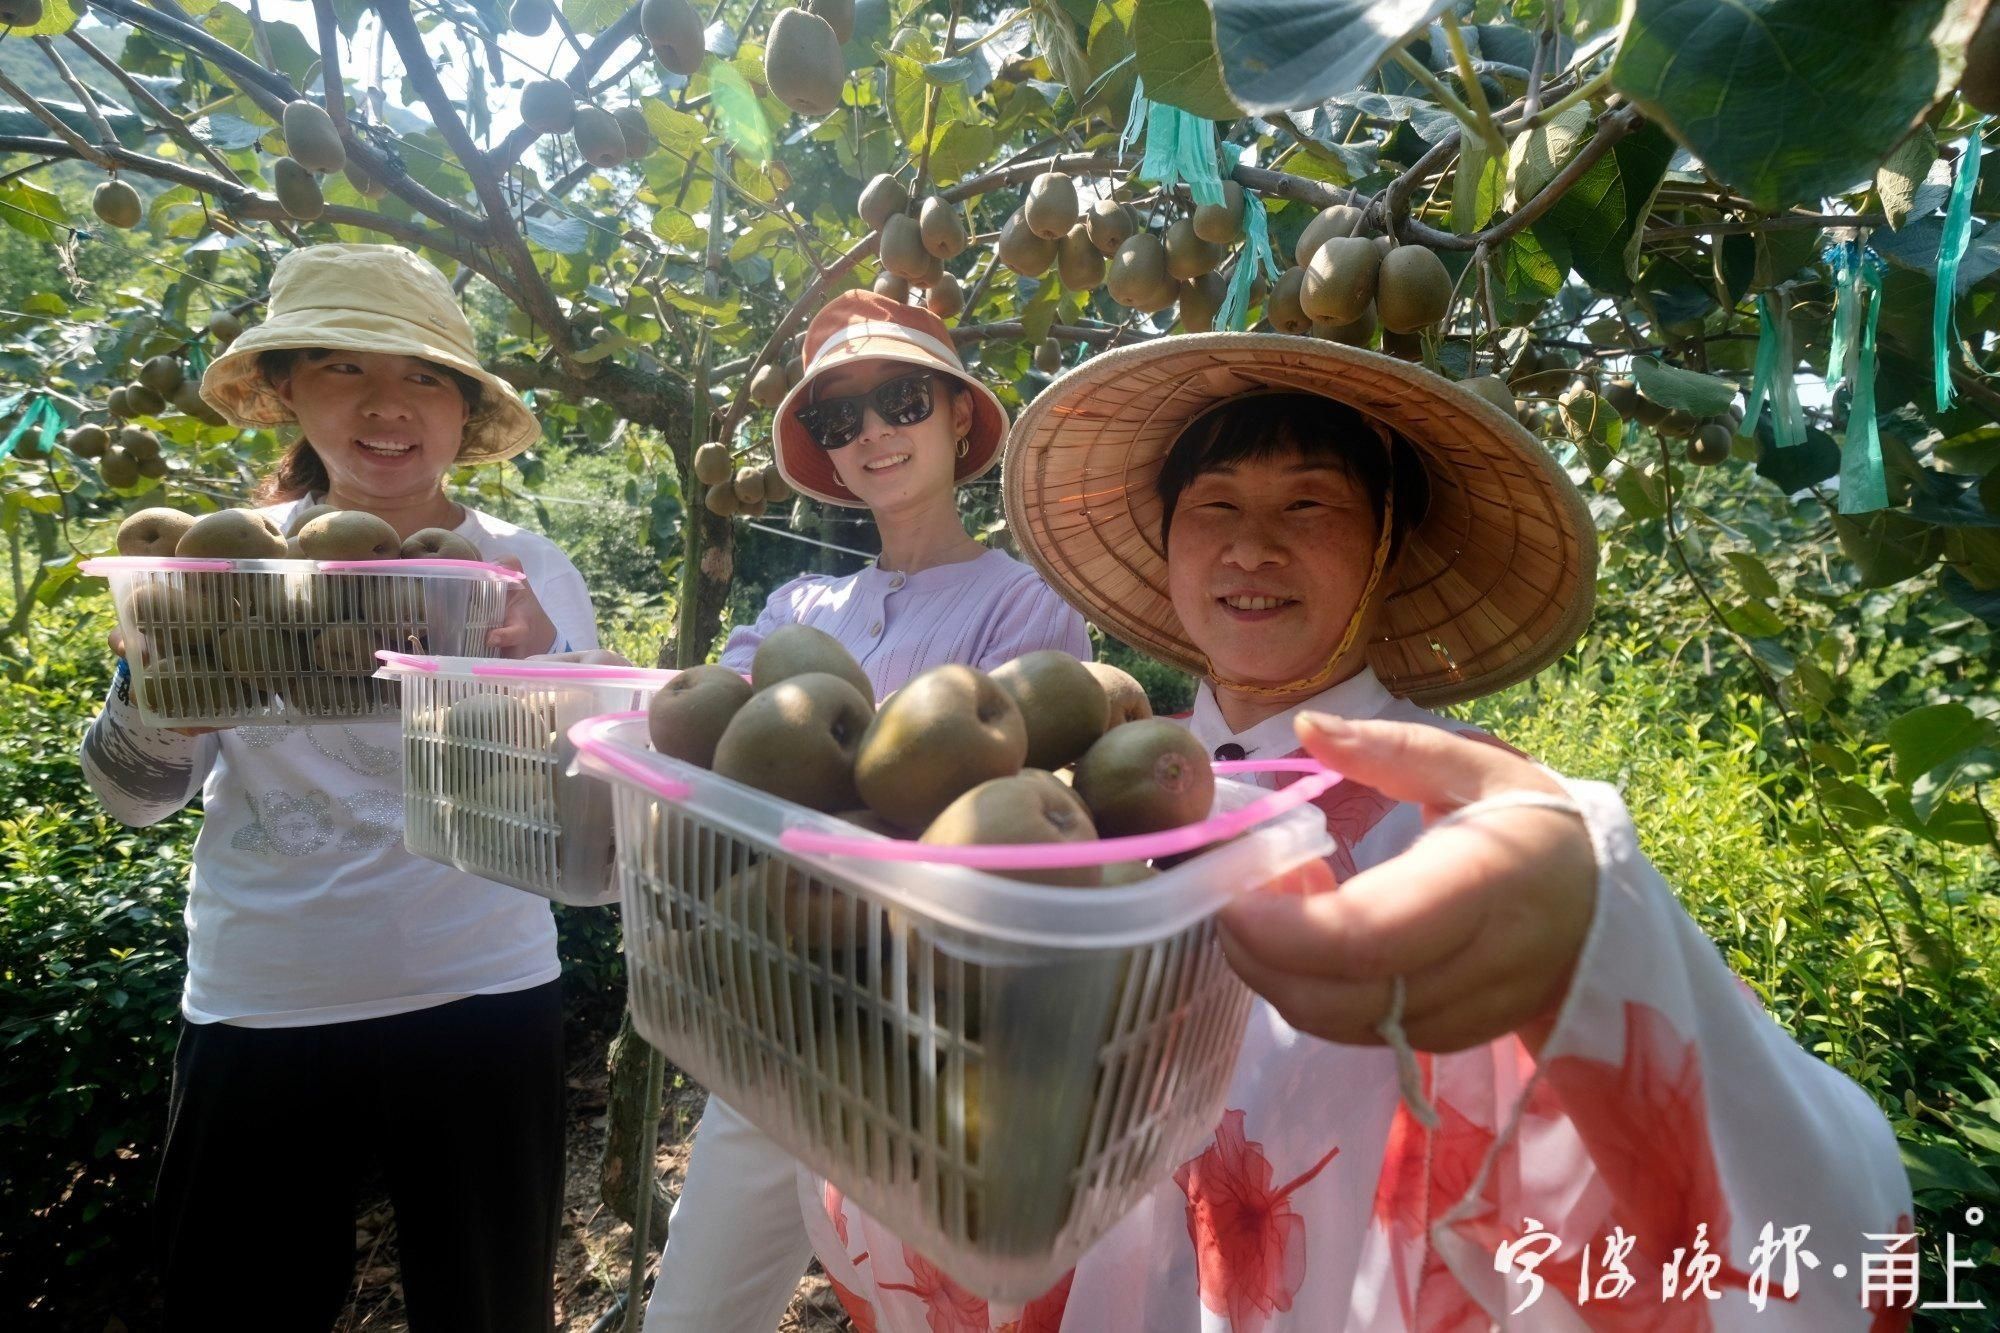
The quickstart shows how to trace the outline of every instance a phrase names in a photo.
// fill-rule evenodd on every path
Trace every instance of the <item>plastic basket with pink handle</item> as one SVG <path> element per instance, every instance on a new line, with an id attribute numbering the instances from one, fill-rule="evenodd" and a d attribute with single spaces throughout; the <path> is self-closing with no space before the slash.
<path id="1" fill-rule="evenodd" d="M 132 678 L 132 696 L 144 722 L 161 727 L 287 725 L 387 720 L 396 714 L 395 682 L 375 679 L 375 653 L 382 649 L 455 655 L 484 652 L 487 633 L 502 623 L 508 587 L 524 578 L 516 571 L 480 562 L 449 560 L 339 561 L 110 557 L 84 561 L 81 571 L 109 579 Z"/>
<path id="2" fill-rule="evenodd" d="M 428 656 L 379 652 L 382 678 L 400 682 L 404 767 L 404 842 L 411 852 L 569 905 L 602 905 L 616 900 L 611 792 L 602 781 L 570 773 L 574 754 L 568 731 L 578 722 L 607 712 L 641 708 L 678 673 L 617 665 Z"/>
<path id="3" fill-rule="evenodd" d="M 970 1290 L 994 1300 L 1024 1301 L 1042 1292 L 1212 1132 L 1243 1036 L 1252 997 L 1223 960 L 1214 917 L 1226 902 L 1331 850 L 1322 815 L 1307 803 L 1339 779 L 1304 760 L 1246 766 L 1302 775 L 1276 793 L 1224 777 L 1209 821 L 1170 833 L 1068 845 L 937 847 L 881 837 L 649 750 L 642 715 L 595 718 L 572 729 L 580 768 L 613 786 L 632 1016 L 640 1035 Z M 1183 857 L 1143 881 L 1096 889 L 1052 888 L 997 872 Z"/>

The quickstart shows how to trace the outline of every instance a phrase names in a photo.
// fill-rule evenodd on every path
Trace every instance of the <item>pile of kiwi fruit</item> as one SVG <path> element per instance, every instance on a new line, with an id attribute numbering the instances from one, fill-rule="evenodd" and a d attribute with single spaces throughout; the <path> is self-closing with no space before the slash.
<path id="1" fill-rule="evenodd" d="M 111 490 L 128 490 L 145 478 L 160 479 L 168 475 L 161 437 L 154 431 L 135 423 L 140 419 L 158 420 L 172 410 L 212 426 L 225 424 L 224 418 L 201 398 L 197 381 L 189 376 L 183 363 L 173 354 L 159 354 L 142 363 L 133 381 L 111 389 L 103 406 L 108 419 L 104 424 L 85 422 L 64 431 L 59 440 L 77 459 L 96 463 L 101 482 Z M 32 458 L 40 455 L 39 441 L 30 449 L 26 444 L 22 452 Z"/>
<path id="2" fill-rule="evenodd" d="M 291 708 L 322 716 L 368 714 L 394 701 L 383 683 L 372 680 L 378 648 L 422 651 L 428 623 L 421 586 L 405 580 L 334 580 L 323 586 L 276 573 L 256 576 L 189 571 L 171 583 L 143 582 L 127 595 L 120 613 L 128 632 L 127 653 L 141 663 L 142 702 L 157 712 L 177 715 L 237 713 L 264 708 L 273 694 L 282 694 Z M 180 558 L 358 560 L 480 558 L 472 542 L 444 529 L 426 529 L 402 540 L 388 523 L 371 514 L 316 505 L 300 510 L 286 530 L 255 509 L 219 510 L 199 517 L 169 508 L 142 509 L 123 520 L 116 538 L 119 555 Z"/>

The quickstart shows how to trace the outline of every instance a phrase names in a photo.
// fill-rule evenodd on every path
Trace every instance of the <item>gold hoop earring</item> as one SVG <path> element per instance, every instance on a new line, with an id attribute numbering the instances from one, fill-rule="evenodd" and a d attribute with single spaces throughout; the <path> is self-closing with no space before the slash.
<path id="1" fill-rule="evenodd" d="M 968 456 L 970 447 L 969 435 L 960 437 L 957 444 L 956 455 L 960 460 L 964 459 Z"/>

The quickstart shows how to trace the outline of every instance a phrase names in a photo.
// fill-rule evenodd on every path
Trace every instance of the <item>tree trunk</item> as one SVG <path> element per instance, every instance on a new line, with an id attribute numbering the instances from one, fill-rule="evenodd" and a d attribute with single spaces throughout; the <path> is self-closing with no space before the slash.
<path id="1" fill-rule="evenodd" d="M 648 1055 L 652 1050 L 634 1030 L 628 1008 L 610 1050 L 611 1076 L 605 1145 L 600 1168 L 600 1199 L 622 1220 L 634 1225 L 638 1217 L 638 1191 L 642 1182 L 651 1186 L 652 1210 L 648 1229 L 651 1249 L 662 1249 L 667 1236 L 670 1201 L 651 1168 L 651 1157 L 657 1146 L 658 1107 L 647 1108 Z M 647 1138 L 644 1159 L 636 1156 L 642 1134 Z"/>

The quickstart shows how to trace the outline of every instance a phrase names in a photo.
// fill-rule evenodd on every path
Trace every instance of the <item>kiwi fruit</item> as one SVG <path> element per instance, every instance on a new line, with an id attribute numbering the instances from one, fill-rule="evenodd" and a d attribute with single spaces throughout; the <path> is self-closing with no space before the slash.
<path id="1" fill-rule="evenodd" d="M 182 536 L 174 553 L 181 557 L 258 559 L 283 558 L 285 536 L 268 516 L 249 510 L 218 510 L 197 519 Z"/>
<path id="2" fill-rule="evenodd" d="M 1106 257 L 1099 252 L 1089 237 L 1086 224 L 1079 222 L 1058 241 L 1055 265 L 1062 287 L 1072 291 L 1085 291 L 1094 289 L 1104 281 L 1106 270 Z"/>
<path id="3" fill-rule="evenodd" d="M 1021 210 L 1016 210 L 1003 224 L 996 246 L 996 253 L 1000 262 L 1022 276 L 1038 277 L 1047 272 L 1055 260 L 1057 248 L 1056 241 L 1039 236 L 1032 230 Z"/>
<path id="4" fill-rule="evenodd" d="M 745 464 L 735 472 L 732 483 L 740 508 L 746 510 L 764 501 L 761 469 Z"/>
<path id="5" fill-rule="evenodd" d="M 124 386 L 126 416 L 156 416 L 163 412 L 166 404 L 161 394 L 141 383 L 135 383 Z"/>
<path id="6" fill-rule="evenodd" d="M 1173 281 L 1168 273 L 1166 248 L 1160 238 L 1148 232 L 1140 232 L 1128 238 L 1111 259 L 1107 270 L 1106 285 L 1113 301 L 1132 309 L 1159 308 L 1154 303 L 1162 285 Z"/>
<path id="7" fill-rule="evenodd" d="M 569 132 L 575 123 L 577 108 L 573 92 L 565 82 L 552 79 L 537 79 L 525 85 L 520 95 L 519 110 L 522 121 L 527 127 L 542 135 Z"/>
<path id="8" fill-rule="evenodd" d="M 209 693 L 188 677 L 204 669 L 198 660 L 163 654 L 151 664 L 151 669 L 137 683 L 136 696 L 142 708 L 157 715 L 176 716 L 201 712 L 199 696 Z"/>
<path id="9" fill-rule="evenodd" d="M 918 223 L 922 245 L 930 254 L 941 260 L 950 260 L 962 253 L 970 243 L 962 212 L 955 204 L 934 195 L 925 199 L 919 212 Z"/>
<path id="10" fill-rule="evenodd" d="M 306 524 L 323 515 L 340 512 L 336 507 L 325 504 L 313 504 L 305 507 L 296 512 L 282 531 L 287 538 L 295 537 Z"/>
<path id="11" fill-rule="evenodd" d="M 653 747 L 659 753 L 705 768 L 712 768 L 718 742 L 739 709 L 753 697 L 753 688 L 739 673 L 712 663 L 680 672 L 652 697 L 648 707 L 648 729 Z"/>
<path id="12" fill-rule="evenodd" d="M 352 188 L 366 200 L 374 201 L 384 198 L 388 192 L 387 186 L 365 171 L 354 159 L 350 158 L 343 169 L 343 173 Z"/>
<path id="13" fill-rule="evenodd" d="M 856 7 L 855 0 L 806 0 L 806 8 L 826 21 L 833 30 L 838 42 L 844 45 L 852 39 L 855 29 Z"/>
<path id="14" fill-rule="evenodd" d="M 161 442 L 155 432 L 135 427 L 128 427 L 120 430 L 116 442 L 136 459 L 158 459 L 161 455 Z"/>
<path id="15" fill-rule="evenodd" d="M 963 309 L 965 296 L 962 286 L 953 274 L 947 272 L 938 276 L 928 287 L 924 303 L 926 308 L 943 320 L 950 320 L 957 317 Z"/>
<path id="16" fill-rule="evenodd" d="M 749 389 L 749 395 L 752 401 L 765 408 L 776 408 L 783 400 L 787 392 L 783 372 L 776 364 L 767 363 L 758 368 L 752 376 Z"/>
<path id="17" fill-rule="evenodd" d="M 121 523 L 116 536 L 116 548 L 121 556 L 142 556 L 159 557 L 174 556 L 181 539 L 196 521 L 194 516 L 166 507 L 154 507 L 134 512 Z"/>
<path id="18" fill-rule="evenodd" d="M 93 211 L 100 220 L 112 227 L 127 229 L 137 226 L 143 215 L 143 204 L 137 192 L 130 184 L 120 180 L 109 180 L 97 186 L 92 197 Z"/>
<path id="19" fill-rule="evenodd" d="M 640 10 L 641 30 L 655 57 L 663 67 L 674 74 L 691 77 L 701 69 L 705 56 L 705 22 L 688 0 L 643 0 Z"/>
<path id="20" fill-rule="evenodd" d="M 1600 391 L 1601 396 L 1621 418 L 1630 419 L 1636 416 L 1642 402 L 1634 381 L 1628 378 L 1617 378 L 1604 382 Z"/>
<path id="21" fill-rule="evenodd" d="M 43 0 L 0 0 L 0 26 L 24 28 L 33 26 L 41 22 L 45 12 Z"/>
<path id="22" fill-rule="evenodd" d="M 639 161 L 650 155 L 658 146 L 658 142 L 654 137 L 648 124 L 642 107 L 636 104 L 629 104 L 613 110 L 612 115 L 619 125 L 624 142 L 626 161 Z"/>
<path id="23" fill-rule="evenodd" d="M 802 115 L 817 117 L 829 114 L 839 107 L 847 67 L 837 36 L 827 20 L 807 10 L 794 8 L 781 11 L 769 30 L 764 57 L 765 81 L 771 93 L 790 109 Z"/>
<path id="24" fill-rule="evenodd" d="M 376 664 L 374 635 L 367 627 L 356 625 L 335 625 L 320 631 L 313 640 L 312 653 L 314 664 L 323 670 L 346 675 L 362 675 L 374 670 Z"/>
<path id="25" fill-rule="evenodd" d="M 724 481 L 710 485 L 704 495 L 703 503 L 709 512 L 724 518 L 737 517 L 742 510 L 736 496 L 733 481 Z"/>
<path id="26" fill-rule="evenodd" d="M 590 164 L 601 169 L 616 167 L 625 160 L 625 142 L 623 129 L 612 114 L 599 107 L 586 105 L 576 108 L 572 134 L 579 154 Z"/>
<path id="27" fill-rule="evenodd" d="M 1184 331 L 1191 333 L 1210 332 L 1227 291 L 1227 281 L 1217 272 L 1208 272 L 1180 284 L 1179 299 L 1180 320 Z"/>
<path id="28" fill-rule="evenodd" d="M 137 379 L 140 384 L 156 394 L 169 397 L 180 389 L 186 378 L 182 363 L 175 356 L 163 354 L 149 359 L 140 368 Z"/>
<path id="29" fill-rule="evenodd" d="M 1073 787 L 1104 837 L 1129 836 L 1176 828 L 1208 817 L 1214 800 L 1214 776 L 1208 753 L 1187 729 L 1169 720 L 1156 718 L 1131 722 L 1107 731 L 1075 764 Z"/>
<path id="30" fill-rule="evenodd" d="M 1062 364 L 1061 345 L 1055 338 L 1051 337 L 1040 340 L 1035 346 L 1032 357 L 1032 363 L 1035 369 L 1045 375 L 1053 376 L 1060 372 Z"/>
<path id="31" fill-rule="evenodd" d="M 1153 714 L 1149 698 L 1140 682 L 1129 673 L 1114 665 L 1099 661 L 1089 661 L 1082 664 L 1102 688 L 1106 702 L 1106 715 L 1103 730 L 1107 731 L 1128 722 L 1151 718 Z"/>
<path id="32" fill-rule="evenodd" d="M 1102 736 L 1108 723 L 1110 706 L 1104 687 L 1085 663 L 1061 650 L 1038 650 L 1007 662 L 990 673 L 995 684 L 1012 698 L 1026 723 L 1028 745 L 1025 762 L 1028 767 L 1053 771 L 1075 762 Z"/>
<path id="33" fill-rule="evenodd" d="M 215 655 L 218 665 L 238 678 L 254 684 L 269 685 L 279 677 L 299 670 L 305 663 L 296 632 L 285 627 L 265 624 L 235 624 L 223 628 L 215 637 Z"/>
<path id="34" fill-rule="evenodd" d="M 86 459 L 97 459 L 102 457 L 110 442 L 109 434 L 101 427 L 94 425 L 81 425 L 68 432 L 64 438 L 64 444 L 78 457 Z"/>
<path id="35" fill-rule="evenodd" d="M 1356 321 L 1374 301 L 1382 255 L 1370 239 L 1353 237 L 1333 237 L 1322 244 L 1307 264 L 1300 292 L 1300 306 L 1311 318 L 1344 324 Z"/>
<path id="36" fill-rule="evenodd" d="M 878 274 L 871 287 L 874 292 L 900 302 L 907 302 L 911 289 L 910 283 L 906 279 L 885 271 Z"/>
<path id="37" fill-rule="evenodd" d="M 704 485 L 715 485 L 733 478 L 734 465 L 729 449 L 719 441 L 708 441 L 697 448 L 693 460 L 693 469 L 697 480 Z"/>
<path id="38" fill-rule="evenodd" d="M 1126 240 L 1142 229 L 1137 215 L 1127 204 L 1105 199 L 1094 202 L 1082 220 L 1088 237 L 1101 254 L 1108 258 L 1114 255 Z"/>
<path id="39" fill-rule="evenodd" d="M 201 397 L 199 385 L 195 380 L 186 380 L 171 394 L 171 404 L 177 411 L 211 425 L 225 425 L 227 420 Z"/>
<path id="40" fill-rule="evenodd" d="M 119 386 L 108 392 L 106 400 L 106 411 L 115 418 L 124 419 L 136 414 L 129 401 L 129 396 L 124 386 Z"/>
<path id="41" fill-rule="evenodd" d="M 1420 332 L 1400 333 L 1384 329 L 1381 334 L 1381 350 L 1386 354 L 1414 363 L 1421 362 L 1424 357 L 1424 338 Z"/>
<path id="42" fill-rule="evenodd" d="M 419 530 L 401 542 L 398 552 L 400 558 L 409 560 L 428 559 L 478 561 L 482 558 L 479 550 L 470 540 L 448 529 L 433 527 Z M 301 539 L 301 550 L 305 545 Z"/>
<path id="43" fill-rule="evenodd" d="M 228 310 L 213 312 L 206 326 L 208 335 L 224 346 L 232 342 L 244 332 L 244 326 L 240 317 Z"/>
<path id="44" fill-rule="evenodd" d="M 817 672 L 831 674 L 849 682 L 866 698 L 873 700 L 874 684 L 856 660 L 839 641 L 823 631 L 806 625 L 792 624 L 777 628 L 761 642 L 752 656 L 751 681 L 756 690 L 764 690 L 794 675 Z"/>
<path id="45" fill-rule="evenodd" d="M 1223 200 L 1219 203 L 1209 204 L 1197 203 L 1191 215 L 1191 226 L 1197 238 L 1218 246 L 1231 245 L 1242 239 L 1244 234 L 1244 189 L 1233 180 L 1222 183 Z"/>
<path id="46" fill-rule="evenodd" d="M 286 213 L 294 219 L 309 221 L 317 218 L 324 212 L 325 202 L 319 183 L 310 170 L 293 158 L 287 156 L 278 158 L 272 167 L 271 177 L 275 194 Z"/>
<path id="47" fill-rule="evenodd" d="M 954 798 L 925 829 L 919 841 L 933 845 L 1007 845 L 1092 842 L 1100 834 L 1085 806 L 1066 785 L 1044 770 L 1030 769 L 985 781 Z M 1094 887 L 1102 882 L 1098 866 L 999 872 L 1007 877 L 1066 887 Z"/>
<path id="48" fill-rule="evenodd" d="M 515 0 L 508 15 L 509 26 L 515 31 L 527 36 L 538 36 L 547 31 L 553 19 L 553 6 L 550 0 Z"/>
<path id="49" fill-rule="evenodd" d="M 795 803 L 830 813 L 860 805 L 855 776 L 857 753 L 875 715 L 868 699 L 845 678 L 811 670 L 759 689 L 735 711 L 717 742 L 712 765 L 715 773 Z"/>
<path id="50" fill-rule="evenodd" d="M 296 534 L 305 558 L 329 561 L 366 561 L 399 558 L 402 550 L 402 540 L 390 524 L 376 515 L 360 510 L 338 510 L 317 517 L 302 526 Z"/>
<path id="51" fill-rule="evenodd" d="M 905 212 L 909 203 L 909 191 L 895 176 L 884 173 L 874 176 L 862 190 L 857 203 L 858 214 L 871 230 L 880 230 L 890 217 Z"/>
<path id="52" fill-rule="evenodd" d="M 761 518 L 766 514 L 768 506 L 761 496 L 753 501 L 744 503 L 738 494 L 738 516 L 747 519 Z"/>
<path id="53" fill-rule="evenodd" d="M 1458 387 L 1486 400 L 1510 416 L 1517 412 L 1518 404 L 1510 387 L 1498 376 L 1486 375 L 1467 378 L 1458 382 Z"/>
<path id="54" fill-rule="evenodd" d="M 883 269 L 911 283 L 919 283 L 928 275 L 932 257 L 925 247 L 925 241 L 918 221 L 903 212 L 890 216 L 881 229 L 878 256 Z"/>
<path id="55" fill-rule="evenodd" d="M 1372 344 L 1379 330 L 1379 321 L 1374 303 L 1370 301 L 1357 319 L 1345 322 L 1315 320 L 1312 331 L 1314 336 L 1351 346 L 1367 348 Z"/>
<path id="56" fill-rule="evenodd" d="M 141 478 L 162 479 L 169 474 L 168 464 L 158 453 L 147 456 L 138 456 L 135 462 Z"/>
<path id="57" fill-rule="evenodd" d="M 863 802 L 893 825 L 910 830 L 922 829 L 959 795 L 987 780 L 1020 772 L 1028 747 L 1026 722 L 1010 696 L 988 674 L 960 664 L 946 664 L 920 673 L 883 702 L 856 754 L 855 783 Z"/>
<path id="58" fill-rule="evenodd" d="M 1688 440 L 1686 454 L 1688 461 L 1697 466 L 1715 466 L 1727 461 L 1730 456 L 1733 432 L 1729 426 L 1720 422 L 1711 421 L 1702 425 Z"/>
<path id="59" fill-rule="evenodd" d="M 345 167 L 346 155 L 339 132 L 327 110 L 316 102 L 302 99 L 286 103 L 282 113 L 282 125 L 288 156 L 310 171 L 323 173 L 337 171 Z"/>
<path id="60" fill-rule="evenodd" d="M 1294 258 L 1301 267 L 1306 266 L 1327 240 L 1337 237 L 1350 237 L 1356 235 L 1364 216 L 1360 209 L 1345 204 L 1330 206 L 1320 211 L 1301 232 L 1295 245 Z"/>
<path id="61" fill-rule="evenodd" d="M 784 477 L 775 463 L 765 465 L 760 471 L 762 482 L 762 499 L 767 503 L 781 503 L 791 499 L 794 493 L 790 484 Z"/>
<path id="62" fill-rule="evenodd" d="M 213 617 L 202 614 L 199 602 L 190 598 L 183 589 L 160 584 L 146 584 L 134 589 L 123 605 L 123 618 L 143 642 L 136 645 L 128 644 L 128 650 L 136 649 L 142 662 L 163 654 L 192 660 L 207 656 L 211 646 L 209 622 Z"/>
<path id="63" fill-rule="evenodd" d="M 1267 298 L 1265 308 L 1266 319 L 1277 332 L 1292 334 L 1305 334 L 1311 332 L 1312 320 L 1302 307 L 1301 296 L 1305 273 L 1303 268 L 1294 266 L 1282 273 Z"/>
<path id="64" fill-rule="evenodd" d="M 1378 316 L 1385 329 L 1405 335 L 1442 321 L 1449 309 L 1453 283 L 1441 259 L 1432 251 L 1420 245 L 1406 244 L 1396 247 L 1380 260 L 1376 301 Z"/>
<path id="65" fill-rule="evenodd" d="M 1031 183 L 1020 212 L 1030 231 L 1044 240 L 1055 241 L 1063 237 L 1079 219 L 1079 204 L 1074 182 L 1068 175 L 1060 172 L 1045 172 L 1035 177 Z"/>
<path id="66" fill-rule="evenodd" d="M 1215 270 L 1226 256 L 1222 245 L 1202 239 L 1195 231 L 1191 217 L 1183 217 L 1170 224 L 1163 239 L 1169 274 L 1177 280 L 1189 280 Z"/>

